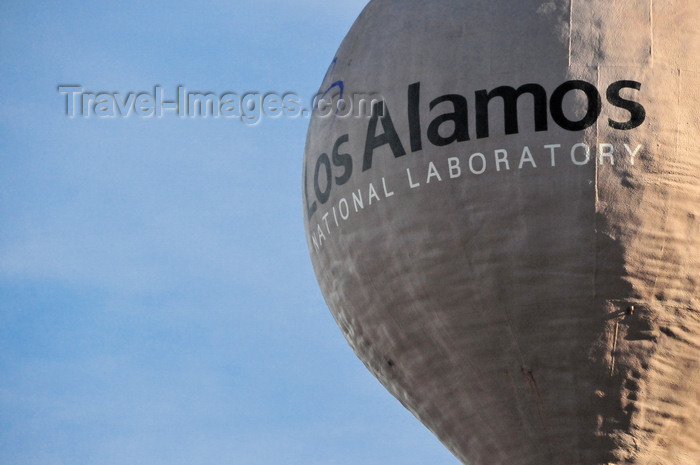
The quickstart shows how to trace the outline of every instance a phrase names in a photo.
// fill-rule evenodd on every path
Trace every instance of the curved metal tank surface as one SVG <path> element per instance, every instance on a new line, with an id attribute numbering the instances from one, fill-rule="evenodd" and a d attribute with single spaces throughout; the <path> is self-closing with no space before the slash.
<path id="1" fill-rule="evenodd" d="M 697 465 L 700 461 L 700 73 L 700 7 L 691 0 L 432 0 L 374 0 L 369 3 L 342 43 L 320 88 L 324 98 L 311 119 L 304 159 L 303 193 L 308 242 L 313 266 L 329 308 L 352 348 L 376 377 L 466 465 Z M 361 98 L 374 95 L 373 117 Z M 341 97 L 355 106 L 334 107 Z"/>

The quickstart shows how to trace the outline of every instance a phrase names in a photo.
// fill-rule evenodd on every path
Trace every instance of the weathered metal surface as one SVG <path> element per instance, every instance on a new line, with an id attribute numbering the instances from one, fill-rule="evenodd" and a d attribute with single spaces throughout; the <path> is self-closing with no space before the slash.
<path id="1" fill-rule="evenodd" d="M 548 2 L 528 0 L 374 0 L 368 5 L 343 42 L 320 89 L 328 98 L 376 93 L 387 111 L 379 118 L 315 114 L 310 124 L 304 163 L 304 206 L 311 259 L 326 301 L 350 345 L 379 380 L 465 463 L 477 465 L 598 465 L 602 464 L 697 465 L 700 461 L 700 78 L 700 9 L 694 0 L 561 0 Z"/>

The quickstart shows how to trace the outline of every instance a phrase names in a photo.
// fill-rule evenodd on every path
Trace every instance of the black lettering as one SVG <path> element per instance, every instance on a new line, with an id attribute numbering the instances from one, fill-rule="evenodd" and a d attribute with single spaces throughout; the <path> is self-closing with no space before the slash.
<path id="1" fill-rule="evenodd" d="M 641 125 L 645 120 L 646 116 L 646 112 L 643 106 L 637 102 L 625 99 L 620 96 L 620 90 L 624 88 L 630 88 L 640 90 L 641 83 L 629 80 L 621 80 L 613 83 L 607 88 L 606 95 L 608 101 L 613 105 L 617 107 L 622 108 L 630 112 L 630 119 L 625 122 L 619 122 L 608 118 L 610 126 L 615 129 L 626 130 L 632 129 Z"/>
<path id="2" fill-rule="evenodd" d="M 305 164 L 304 169 L 304 194 L 307 210 L 307 217 L 309 221 L 317 210 L 317 204 L 314 200 L 310 206 L 308 202 L 307 175 L 307 168 Z"/>
<path id="3" fill-rule="evenodd" d="M 597 89 L 591 84 L 587 82 L 579 80 L 570 80 L 557 87 L 551 96 L 550 105 L 550 110 L 553 120 L 562 128 L 571 131 L 578 131 L 586 129 L 595 123 L 600 114 L 602 106 L 601 97 Z M 563 101 L 566 94 L 573 90 L 581 90 L 586 94 L 588 102 L 587 110 L 585 116 L 578 121 L 572 121 L 567 118 L 563 110 Z"/>
<path id="4" fill-rule="evenodd" d="M 422 144 L 420 118 L 420 82 L 412 83 L 408 88 L 408 118 L 409 126 L 411 151 L 414 152 L 422 150 Z"/>
<path id="5" fill-rule="evenodd" d="M 371 118 L 368 125 L 366 142 L 363 159 L 363 172 L 371 168 L 373 157 L 373 153 L 375 149 L 384 145 L 389 144 L 395 158 L 405 155 L 406 153 L 396 131 L 389 113 L 388 108 L 385 109 L 383 100 L 374 104 Z M 377 135 L 376 132 L 379 115 L 381 115 L 381 122 L 384 133 Z"/>
<path id="6" fill-rule="evenodd" d="M 335 177 L 336 185 L 340 186 L 346 183 L 351 177 L 353 168 L 351 155 L 339 153 L 339 149 L 342 144 L 348 142 L 349 138 L 348 134 L 345 134 L 337 139 L 333 148 L 332 157 L 333 165 L 339 167 L 344 167 L 343 175 Z"/>
<path id="7" fill-rule="evenodd" d="M 466 98 L 460 95 L 454 94 L 449 94 L 438 97 L 430 103 L 430 110 L 432 110 L 439 104 L 446 101 L 451 102 L 453 106 L 454 112 L 442 114 L 434 119 L 430 124 L 427 132 L 428 138 L 433 145 L 438 146 L 444 146 L 456 141 L 461 142 L 469 140 L 468 125 L 468 110 Z M 454 131 L 450 136 L 444 137 L 439 134 L 439 126 L 448 121 L 454 121 Z"/>
<path id="8" fill-rule="evenodd" d="M 482 90 L 475 92 L 476 122 L 476 134 L 477 138 L 484 138 L 489 137 L 489 124 L 488 105 L 491 99 L 495 97 L 499 97 L 503 100 L 504 118 L 504 127 L 506 135 L 519 133 L 517 102 L 518 98 L 527 92 L 533 96 L 534 110 L 534 121 L 535 131 L 547 131 L 547 97 L 546 92 L 541 85 L 533 83 L 521 85 L 517 90 L 509 86 L 501 86 L 494 89 L 489 92 Z"/>
<path id="9" fill-rule="evenodd" d="M 314 188 L 316 196 L 320 203 L 324 204 L 328 201 L 332 187 L 331 163 L 326 153 L 322 153 L 317 160 L 314 175 Z M 326 187 L 324 191 L 321 191 L 319 181 L 319 173 L 321 165 L 325 165 L 326 183 Z"/>

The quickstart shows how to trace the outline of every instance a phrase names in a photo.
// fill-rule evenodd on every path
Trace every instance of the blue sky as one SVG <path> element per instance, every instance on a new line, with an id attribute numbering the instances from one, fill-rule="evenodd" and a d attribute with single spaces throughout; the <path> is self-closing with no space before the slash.
<path id="1" fill-rule="evenodd" d="M 170 99 L 180 84 L 192 90 L 215 92 L 294 92 L 306 99 L 316 91 L 341 40 L 366 2 L 362 0 L 281 2 L 280 1 L 2 2 L 0 9 L 0 389 L 0 463 L 10 465 L 438 465 L 458 463 L 421 424 L 381 387 L 354 355 L 329 314 L 313 275 L 303 232 L 300 171 L 308 120 L 302 117 L 265 119 L 253 127 L 231 119 L 179 118 L 173 114 L 158 118 L 68 118 L 58 85 L 75 84 L 96 92 L 149 92 L 159 84 Z"/>

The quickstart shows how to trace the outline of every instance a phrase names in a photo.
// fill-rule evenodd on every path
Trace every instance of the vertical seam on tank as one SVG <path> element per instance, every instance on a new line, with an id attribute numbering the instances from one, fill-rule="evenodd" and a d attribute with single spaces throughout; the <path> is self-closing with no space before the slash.
<path id="1" fill-rule="evenodd" d="M 570 67 L 572 63 L 572 45 L 573 23 L 573 6 L 574 0 L 570 0 L 569 24 L 569 34 L 568 57 L 568 66 Z"/>
<path id="2" fill-rule="evenodd" d="M 597 261 L 598 245 L 598 240 L 597 236 L 599 232 L 598 223 L 599 190 L 598 178 L 599 174 L 596 154 L 599 140 L 598 122 L 596 122 L 595 129 L 596 132 L 595 137 L 595 148 L 593 157 L 594 171 L 594 229 L 595 235 L 594 244 L 595 248 L 594 253 L 594 259 L 593 294 L 594 300 L 597 299 L 597 281 L 598 265 Z M 596 65 L 596 79 L 597 87 L 600 88 L 600 65 Z"/>
<path id="3" fill-rule="evenodd" d="M 593 302 L 595 302 L 596 296 L 597 257 L 597 239 L 596 235 L 597 229 L 597 211 L 596 213 L 597 203 L 594 197 L 593 212 L 593 224 L 594 228 L 593 241 L 593 273 L 592 282 Z M 574 27 L 573 25 L 574 5 L 575 0 L 569 0 L 569 33 L 568 58 L 569 74 L 571 71 L 571 67 L 573 63 L 572 57 L 573 53 L 573 37 Z M 583 464 L 582 455 L 582 451 L 580 445 L 583 439 L 580 430 L 580 419 L 578 415 L 576 425 L 578 436 L 576 439 L 577 447 L 578 462 Z"/>
<path id="4" fill-rule="evenodd" d="M 649 31 L 650 41 L 649 58 L 649 62 L 652 68 L 653 67 L 654 61 L 654 24 L 653 20 L 654 10 L 654 4 L 653 0 L 649 0 L 649 25 L 650 29 Z"/>
<path id="5" fill-rule="evenodd" d="M 599 131 L 598 130 L 598 122 L 597 120 L 595 126 L 596 135 L 595 133 L 596 150 L 594 150 L 593 160 L 594 168 L 594 203 L 593 207 L 594 225 L 593 244 L 594 248 L 593 255 L 593 263 L 594 263 L 592 288 L 593 286 L 593 304 L 595 307 L 597 300 L 597 286 L 598 264 L 598 236 L 599 232 L 598 223 L 598 207 L 599 203 L 598 188 L 598 166 L 596 157 Z M 597 88 L 600 88 L 600 65 L 596 65 L 596 84 Z M 579 447 L 579 455 L 582 453 Z"/>
<path id="6" fill-rule="evenodd" d="M 681 116 L 680 107 L 681 109 L 681 97 L 683 88 L 682 87 L 683 79 L 682 75 L 683 71 L 679 66 L 677 72 L 677 88 L 676 107 L 677 109 L 676 114 L 675 137 L 675 141 L 674 154 L 678 160 L 679 143 L 680 141 Z"/>
<path id="7" fill-rule="evenodd" d="M 597 152 L 599 141 L 599 120 L 596 120 L 595 131 L 595 149 L 593 152 L 593 161 L 595 169 L 595 197 L 596 213 L 599 203 L 599 185 L 598 178 L 599 174 L 598 165 Z M 601 67 L 599 63 L 595 68 L 596 74 L 596 79 L 597 87 L 600 88 L 601 86 Z M 597 228 L 597 222 L 596 224 L 596 230 Z"/>

